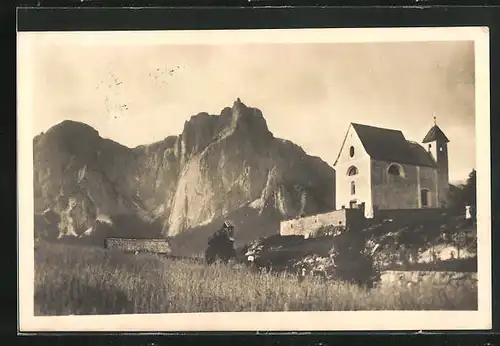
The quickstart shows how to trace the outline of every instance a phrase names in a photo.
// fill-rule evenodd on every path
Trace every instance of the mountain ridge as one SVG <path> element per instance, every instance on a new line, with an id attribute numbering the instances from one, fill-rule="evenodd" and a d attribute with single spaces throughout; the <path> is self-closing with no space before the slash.
<path id="1" fill-rule="evenodd" d="M 266 218 L 267 211 L 278 214 L 271 218 L 276 233 L 279 229 L 279 220 L 334 209 L 335 170 L 320 158 L 308 155 L 301 147 L 285 139 L 276 138 L 268 128 L 264 115 L 258 108 L 248 107 L 238 99 L 231 107 L 224 107 L 218 116 L 202 112 L 192 116 L 184 123 L 183 131 L 178 135 L 169 135 L 163 140 L 131 148 L 109 139 L 101 137 L 98 131 L 87 124 L 70 120 L 62 121 L 34 138 L 35 208 L 37 215 L 50 208 L 60 220 L 47 233 L 45 223 L 36 227 L 39 234 L 52 234 L 53 238 L 71 237 L 80 239 L 85 232 L 85 238 L 99 240 L 105 236 L 153 236 L 174 237 L 190 230 L 209 225 L 242 208 L 255 209 L 259 217 Z M 104 215 L 113 221 L 114 227 L 100 233 L 96 217 Z"/>

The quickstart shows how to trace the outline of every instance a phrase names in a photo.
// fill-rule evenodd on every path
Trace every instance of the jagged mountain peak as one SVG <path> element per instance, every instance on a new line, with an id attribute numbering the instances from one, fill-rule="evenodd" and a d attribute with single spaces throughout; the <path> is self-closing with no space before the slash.
<path id="1" fill-rule="evenodd" d="M 183 130 L 179 137 L 177 148 L 177 154 L 184 162 L 195 154 L 200 154 L 210 146 L 226 140 L 232 140 L 231 137 L 237 137 L 237 142 L 259 143 L 264 144 L 273 137 L 272 133 L 268 129 L 266 121 L 261 111 L 256 108 L 246 106 L 240 101 L 235 101 L 231 108 L 225 106 L 219 115 L 212 115 L 206 112 L 200 112 L 192 116 L 185 122 Z"/>

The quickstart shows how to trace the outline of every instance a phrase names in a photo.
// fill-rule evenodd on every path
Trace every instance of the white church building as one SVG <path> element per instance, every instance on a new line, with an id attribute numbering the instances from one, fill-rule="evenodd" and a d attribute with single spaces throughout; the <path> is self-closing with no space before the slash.
<path id="1" fill-rule="evenodd" d="M 336 210 L 326 213 L 282 221 L 280 225 L 280 235 L 304 234 L 312 234 L 323 226 L 330 225 L 347 225 L 355 223 L 361 219 L 372 219 L 375 214 L 387 216 L 391 215 L 408 220 L 428 217 L 440 212 L 440 208 L 446 206 L 449 186 L 447 137 L 437 125 L 434 118 L 434 124 L 422 140 L 423 145 L 406 139 L 400 130 L 389 129 L 354 123 L 349 125 L 334 165 L 336 176 L 335 202 Z"/>
<path id="2" fill-rule="evenodd" d="M 397 209 L 439 208 L 446 205 L 449 186 L 447 137 L 435 122 L 422 141 L 427 148 L 418 143 L 407 140 L 400 130 L 389 129 L 354 123 L 350 123 L 334 165 L 336 172 L 336 208 L 356 208 L 359 204 L 364 203 L 365 215 L 369 217 L 374 210 Z"/>

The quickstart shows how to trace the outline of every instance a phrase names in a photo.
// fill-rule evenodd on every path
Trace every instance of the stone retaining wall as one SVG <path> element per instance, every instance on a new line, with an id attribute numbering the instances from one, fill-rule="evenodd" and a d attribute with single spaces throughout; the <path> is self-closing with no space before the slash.
<path id="1" fill-rule="evenodd" d="M 116 249 L 121 250 L 127 252 L 150 252 L 154 253 L 167 254 L 171 252 L 171 248 L 169 242 L 165 239 L 138 239 L 116 238 L 105 238 L 105 249 Z"/>
<path id="2" fill-rule="evenodd" d="M 312 236 L 319 228 L 326 226 L 338 226 L 343 227 L 359 222 L 364 219 L 364 217 L 359 209 L 339 209 L 331 212 L 313 215 L 291 220 L 282 221 L 280 224 L 280 235 L 284 236 L 293 235 Z"/>
<path id="3" fill-rule="evenodd" d="M 477 282 L 477 273 L 475 272 L 428 271 L 386 271 L 381 273 L 381 278 L 380 285 L 388 285 L 409 286 L 424 283 L 428 283 L 442 285 L 456 284 L 461 285 L 467 283 L 473 283 Z"/>

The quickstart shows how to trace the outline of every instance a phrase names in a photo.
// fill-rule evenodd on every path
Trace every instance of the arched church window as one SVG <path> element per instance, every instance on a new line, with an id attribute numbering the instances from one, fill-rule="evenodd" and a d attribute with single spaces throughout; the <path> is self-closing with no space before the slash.
<path id="1" fill-rule="evenodd" d="M 353 166 L 352 166 L 350 167 L 349 168 L 347 174 L 349 176 L 353 176 L 358 174 L 358 170 L 357 167 Z"/>
<path id="2" fill-rule="evenodd" d="M 356 188 L 355 183 L 353 180 L 351 183 L 351 195 L 354 195 L 356 192 Z"/>
<path id="3" fill-rule="evenodd" d="M 355 150 L 353 146 L 352 145 L 349 149 L 349 154 L 351 158 L 354 156 Z"/>
<path id="4" fill-rule="evenodd" d="M 401 166 L 396 164 L 390 164 L 388 168 L 388 174 L 392 175 L 399 176 L 403 177 L 404 175 L 404 174 L 403 170 Z"/>

